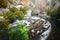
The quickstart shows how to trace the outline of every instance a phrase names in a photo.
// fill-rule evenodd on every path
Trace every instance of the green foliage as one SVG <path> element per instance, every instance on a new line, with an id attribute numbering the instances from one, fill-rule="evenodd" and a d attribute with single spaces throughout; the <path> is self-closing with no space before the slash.
<path id="1" fill-rule="evenodd" d="M 60 16 L 60 7 L 56 8 L 58 9 L 52 8 L 50 8 L 47 12 L 47 14 L 51 16 L 51 18 L 60 18 L 59 14 Z"/>
<path id="2" fill-rule="evenodd" d="M 23 7 L 20 7 L 20 12 L 21 10 L 24 14 L 28 13 L 26 12 L 28 9 L 27 5 L 26 7 L 25 5 L 23 9 Z"/>
<path id="3" fill-rule="evenodd" d="M 35 9 L 32 9 L 31 15 L 34 16 L 35 12 Z"/>
<path id="4" fill-rule="evenodd" d="M 8 40 L 8 36 L 6 35 L 8 35 L 8 31 L 10 28 L 10 23 L 6 20 L 4 18 L 0 18 L 0 40 L 4 39 L 6 37 Z"/>
<path id="5" fill-rule="evenodd" d="M 27 34 L 28 29 L 25 26 L 22 22 L 21 23 L 17 23 L 16 29 L 11 29 L 12 27 L 11 23 L 13 23 L 16 19 L 19 19 L 22 20 L 27 10 L 24 6 L 24 10 L 19 10 L 17 8 L 13 7 L 8 9 L 10 9 L 11 10 L 5 13 L 0 13 L 0 40 L 1 40 L 1 37 L 4 36 L 4 33 L 7 33 L 8 34 L 8 32 L 10 30 L 10 32 L 9 32 L 9 37 L 10 39 L 9 40 L 28 40 L 28 34 Z M 3 17 L 2 19 L 1 17 Z M 1 1 L 1 0 L 0 0 Z M 11 29 L 11 30 L 10 29 Z"/>
<path id="6" fill-rule="evenodd" d="M 11 26 L 9 22 L 7 22 L 9 21 L 4 18 L 0 18 L 0 28 L 3 28 L 10 29 Z M 10 25 L 10 26 L 9 27 L 9 25 Z"/>
<path id="7" fill-rule="evenodd" d="M 8 20 L 9 23 L 13 23 L 16 19 L 22 20 L 24 16 L 24 13 L 16 8 L 14 7 L 9 9 L 11 10 L 5 13 L 1 13 L 0 16 L 3 16 L 4 18 L 4 19 Z"/>
<path id="8" fill-rule="evenodd" d="M 10 11 L 14 13 L 12 14 L 15 15 L 14 18 L 16 15 L 17 19 L 21 19 L 19 20 L 23 19 L 24 15 L 27 13 L 28 7 L 26 6 L 23 7 L 25 8 L 21 7 L 20 6 L 20 10 L 15 7 L 9 8 Z"/>
<path id="9" fill-rule="evenodd" d="M 19 20 L 23 19 L 24 15 L 22 11 L 15 11 L 15 15 L 17 15 L 17 19 L 21 19 Z"/>
<path id="10" fill-rule="evenodd" d="M 14 11 L 19 10 L 17 8 L 13 7 L 8 9 L 12 12 L 16 12 Z"/>
<path id="11" fill-rule="evenodd" d="M 2 19 L 4 21 L 3 19 L 5 19 L 5 21 L 7 20 L 10 23 L 14 21 L 14 18 L 15 16 L 13 15 L 13 13 L 9 11 L 9 12 L 0 14 L 0 16 L 2 16 L 4 18 Z M 1 20 L 1 19 L 0 20 Z"/>
<path id="12" fill-rule="evenodd" d="M 6 8 L 8 4 L 7 0 L 0 0 L 0 8 Z"/>
<path id="13" fill-rule="evenodd" d="M 18 10 L 14 12 L 15 13 L 8 11 L 10 12 L 8 12 L 3 15 L 6 20 L 9 20 L 10 23 L 14 22 L 17 18 L 18 19 L 22 20 L 24 16 L 23 12 Z"/>
<path id="14" fill-rule="evenodd" d="M 9 32 L 9 40 L 28 40 L 29 39 L 28 36 L 28 28 L 26 28 L 25 24 L 23 22 L 19 22 L 16 24 L 16 28 L 11 29 Z"/>
<path id="15" fill-rule="evenodd" d="M 22 7 L 20 7 L 20 10 L 15 7 L 13 7 L 8 9 L 12 12 L 19 11 L 23 13 L 25 16 L 27 9 L 28 11 L 28 7 L 26 6 Z"/>
<path id="16" fill-rule="evenodd" d="M 60 5 L 57 9 L 53 8 L 49 9 L 47 13 L 49 13 L 47 14 L 51 16 L 51 20 L 53 21 L 56 26 L 57 30 L 60 31 L 60 21 L 57 19 L 60 19 Z"/>
<path id="17" fill-rule="evenodd" d="M 52 8 L 48 10 L 47 13 L 49 15 L 52 17 L 53 17 L 57 14 L 54 13 L 56 13 L 56 9 Z"/>

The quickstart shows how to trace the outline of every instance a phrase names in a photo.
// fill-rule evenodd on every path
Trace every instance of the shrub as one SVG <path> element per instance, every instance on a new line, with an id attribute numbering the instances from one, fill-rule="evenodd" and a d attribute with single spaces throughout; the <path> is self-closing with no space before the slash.
<path id="1" fill-rule="evenodd" d="M 15 15 L 17 16 L 17 19 L 22 20 L 24 16 L 23 12 L 21 11 L 15 11 Z"/>
<path id="2" fill-rule="evenodd" d="M 12 12 L 16 12 L 14 11 L 19 10 L 15 7 L 13 7 L 11 8 L 8 9 Z"/>
<path id="3" fill-rule="evenodd" d="M 26 7 L 25 5 L 23 9 L 23 7 L 20 7 L 20 12 L 21 10 L 24 14 L 24 15 L 28 12 L 26 12 L 28 9 L 27 5 Z"/>
<path id="4" fill-rule="evenodd" d="M 32 9 L 31 15 L 34 16 L 35 12 L 35 9 Z"/>
<path id="5" fill-rule="evenodd" d="M 0 18 L 0 40 L 8 40 L 8 31 L 10 28 L 10 23 L 8 22 L 6 22 L 8 21 L 4 19 L 6 18 Z M 8 27 L 8 25 L 9 25 L 9 26 Z"/>
<path id="6" fill-rule="evenodd" d="M 2 16 L 7 20 L 8 20 L 9 23 L 13 23 L 14 21 L 18 19 L 21 20 L 23 19 L 24 15 L 22 11 L 16 10 L 18 11 L 12 12 L 10 11 L 5 13 L 1 13 L 0 16 Z"/>
<path id="7" fill-rule="evenodd" d="M 12 14 L 14 15 L 18 18 L 16 19 L 21 19 L 19 20 L 23 19 L 24 15 L 27 13 L 28 7 L 24 6 L 24 8 L 22 7 L 20 7 L 20 10 L 15 7 L 9 8 L 10 11 L 14 13 Z M 11 15 L 11 14 L 10 13 L 10 15 Z"/>
<path id="8" fill-rule="evenodd" d="M 18 22 L 16 25 L 16 27 L 11 29 L 9 32 L 9 40 L 28 40 L 29 39 L 28 36 L 28 28 L 26 28 L 25 24 L 22 22 Z"/>
<path id="9" fill-rule="evenodd" d="M 47 14 L 51 16 L 51 19 L 54 23 L 58 29 L 59 31 L 60 29 L 60 21 L 57 19 L 60 19 L 60 7 L 56 8 L 58 9 L 53 8 L 49 9 L 47 13 L 49 13 Z"/>
<path id="10" fill-rule="evenodd" d="M 52 8 L 50 8 L 47 12 L 47 14 L 51 16 L 51 18 L 59 18 L 60 16 L 59 17 L 60 13 L 60 7 L 56 8 L 58 9 Z"/>

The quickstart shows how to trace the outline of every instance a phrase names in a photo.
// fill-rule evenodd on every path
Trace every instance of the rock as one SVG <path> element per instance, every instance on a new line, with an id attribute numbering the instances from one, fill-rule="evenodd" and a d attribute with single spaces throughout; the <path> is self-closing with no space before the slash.
<path id="1" fill-rule="evenodd" d="M 30 40 L 44 40 L 42 39 L 46 40 L 47 39 L 49 35 L 51 30 L 51 26 L 50 22 L 38 17 L 32 16 L 34 17 L 27 17 L 24 19 L 28 21 L 29 23 L 30 21 L 30 24 L 32 28 L 31 27 L 29 34 L 30 32 L 31 37 Z M 31 32 L 34 30 L 36 32 Z M 43 36 L 44 37 L 41 36 L 42 34 Z M 34 36 L 33 37 L 33 35 L 34 35 Z"/>

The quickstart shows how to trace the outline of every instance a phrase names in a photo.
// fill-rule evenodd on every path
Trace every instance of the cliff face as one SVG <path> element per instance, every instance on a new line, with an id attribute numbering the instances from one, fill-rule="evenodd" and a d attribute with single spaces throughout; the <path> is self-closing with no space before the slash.
<path id="1" fill-rule="evenodd" d="M 32 3 L 33 1 L 33 3 L 35 6 L 35 8 L 41 11 L 45 11 L 47 9 L 51 7 L 51 0 L 30 0 Z"/>
<path id="2" fill-rule="evenodd" d="M 31 0 L 34 4 L 36 8 L 37 9 L 41 11 L 45 11 L 49 8 L 51 7 L 58 8 L 56 7 L 60 6 L 60 0 Z"/>

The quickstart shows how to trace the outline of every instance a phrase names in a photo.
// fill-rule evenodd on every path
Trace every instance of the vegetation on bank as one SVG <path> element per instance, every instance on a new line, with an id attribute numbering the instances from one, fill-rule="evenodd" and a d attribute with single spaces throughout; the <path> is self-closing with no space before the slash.
<path id="1" fill-rule="evenodd" d="M 51 19 L 55 24 L 58 30 L 60 30 L 60 19 L 59 21 L 60 17 L 60 5 L 57 9 L 53 8 L 53 7 L 49 9 L 48 9 L 47 13 L 51 18 Z"/>
<path id="2" fill-rule="evenodd" d="M 5 13 L 3 12 L 3 13 L 0 13 L 0 40 L 2 40 L 2 38 L 4 38 L 7 37 L 7 39 L 3 39 L 6 40 L 9 39 L 9 40 L 20 40 L 21 39 L 21 40 L 28 40 L 28 34 L 27 34 L 28 28 L 26 28 L 23 22 L 17 23 L 16 29 L 12 28 L 12 25 L 11 24 L 14 23 L 18 19 L 18 20 L 22 20 L 24 17 L 25 14 L 25 15 L 28 8 L 26 7 L 18 9 L 16 7 L 9 8 L 9 11 Z M 9 36 L 6 35 L 9 35 Z M 8 37 L 10 37 L 8 38 Z M 12 29 L 11 28 L 12 28 Z M 21 34 L 20 34 L 21 33 Z M 22 35 L 22 36 L 21 36 Z M 16 37 L 17 37 L 17 38 Z"/>
<path id="3" fill-rule="evenodd" d="M 28 40 L 29 39 L 28 34 L 28 29 L 23 22 L 17 22 L 16 25 L 16 27 L 10 29 L 9 34 L 9 40 Z"/>

